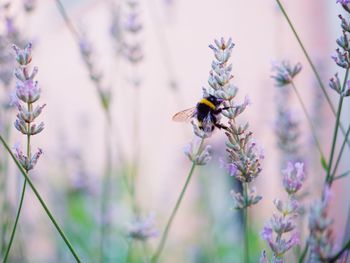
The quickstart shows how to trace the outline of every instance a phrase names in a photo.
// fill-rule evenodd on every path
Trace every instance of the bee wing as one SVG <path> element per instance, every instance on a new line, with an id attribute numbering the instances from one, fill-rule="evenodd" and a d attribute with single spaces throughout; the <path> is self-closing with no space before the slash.
<path id="1" fill-rule="evenodd" d="M 196 114 L 196 107 L 192 107 L 192 108 L 187 109 L 179 112 L 175 114 L 172 118 L 173 121 L 180 122 L 185 122 L 190 121 L 190 119 L 194 117 Z"/>

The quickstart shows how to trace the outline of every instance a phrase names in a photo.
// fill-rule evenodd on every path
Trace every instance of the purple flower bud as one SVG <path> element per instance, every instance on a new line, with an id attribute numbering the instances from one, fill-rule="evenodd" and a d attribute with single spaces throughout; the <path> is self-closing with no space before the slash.
<path id="1" fill-rule="evenodd" d="M 349 96 L 350 96 L 350 80 L 348 80 L 346 84 L 345 89 L 342 94 L 342 96 L 346 97 Z"/>
<path id="2" fill-rule="evenodd" d="M 186 156 L 188 156 L 189 159 L 197 165 L 204 165 L 208 162 L 210 161 L 211 157 L 210 153 L 211 147 L 212 146 L 208 145 L 205 148 L 201 147 L 200 142 L 196 137 L 191 143 L 184 147 L 184 152 Z"/>
<path id="3" fill-rule="evenodd" d="M 329 81 L 329 87 L 334 90 L 339 94 L 341 94 L 341 86 L 340 81 L 338 75 L 338 73 L 336 73 Z"/>
<path id="4" fill-rule="evenodd" d="M 16 59 L 19 64 L 23 66 L 27 65 L 31 62 L 32 58 L 31 52 L 32 50 L 32 45 L 30 42 L 24 49 L 20 49 L 15 45 L 13 45 L 13 48 L 16 54 Z"/>
<path id="5" fill-rule="evenodd" d="M 286 169 L 282 170 L 283 178 L 283 185 L 288 194 L 292 195 L 296 193 L 302 186 L 303 182 L 305 178 L 304 167 L 303 169 L 304 164 L 297 161 L 294 165 L 290 162 L 289 162 Z"/>
<path id="6" fill-rule="evenodd" d="M 22 82 L 23 81 L 17 81 L 16 86 L 16 91 L 17 97 L 21 100 L 26 103 L 33 103 L 37 101 L 40 97 L 40 87 L 39 89 L 38 84 L 35 80 L 35 82 L 31 79 L 29 79 Z"/>
<path id="7" fill-rule="evenodd" d="M 35 123 L 31 125 L 30 130 L 30 134 L 33 135 L 40 133 L 44 128 L 44 123 L 42 122 L 37 126 Z"/>
<path id="8" fill-rule="evenodd" d="M 24 120 L 17 118 L 14 124 L 14 125 L 17 130 L 26 135 L 28 134 L 27 124 L 26 124 Z"/>

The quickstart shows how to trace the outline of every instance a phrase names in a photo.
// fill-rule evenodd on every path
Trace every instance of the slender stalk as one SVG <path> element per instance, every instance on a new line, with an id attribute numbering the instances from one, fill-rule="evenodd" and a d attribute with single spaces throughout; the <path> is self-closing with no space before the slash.
<path id="1" fill-rule="evenodd" d="M 20 199 L 20 203 L 18 208 L 15 220 L 15 223 L 11 233 L 9 244 L 5 254 L 4 261 L 2 262 L 6 263 L 8 258 L 9 253 L 11 249 L 17 226 L 21 212 L 27 184 L 26 179 L 24 179 L 24 181 Z M 31 158 L 31 150 L 30 152 L 31 146 L 30 147 L 31 141 L 31 135 L 29 132 L 27 135 L 27 157 L 29 161 Z M 31 112 L 32 110 L 32 105 L 31 103 L 27 103 L 28 112 Z M 27 130 L 30 131 L 30 123 L 27 123 Z M 25 171 L 27 175 L 28 177 L 29 175 L 29 170 L 26 169 Z"/>
<path id="2" fill-rule="evenodd" d="M 105 262 L 105 255 L 104 250 L 107 245 L 108 247 L 108 233 L 110 233 L 110 221 L 108 217 L 108 208 L 110 203 L 111 195 L 112 171 L 112 159 L 111 144 L 112 146 L 111 139 L 111 122 L 108 114 L 106 114 L 107 118 L 105 132 L 106 133 L 105 140 L 106 140 L 105 145 L 106 156 L 105 173 L 104 177 L 102 181 L 102 186 L 101 209 L 100 214 L 101 222 L 101 226 L 100 231 L 101 229 L 100 246 L 100 256 L 101 262 Z"/>
<path id="3" fill-rule="evenodd" d="M 334 177 L 333 180 L 334 181 L 340 179 L 349 175 L 350 174 L 350 170 L 347 171 L 339 175 Z"/>
<path id="4" fill-rule="evenodd" d="M 349 126 L 346 133 L 345 138 L 343 141 L 342 145 L 337 158 L 333 171 L 333 172 L 331 173 L 333 178 L 335 175 L 339 164 L 344 150 L 347 139 L 349 137 L 350 131 L 350 124 Z"/>
<path id="5" fill-rule="evenodd" d="M 336 121 L 334 131 L 330 156 L 327 168 L 326 184 L 327 182 L 330 186 L 332 184 L 332 180 L 333 176 L 331 175 L 331 171 L 334 155 L 336 145 L 338 130 L 339 125 L 340 121 L 340 116 L 341 114 L 343 101 L 344 97 L 342 96 L 340 96 L 338 104 L 338 108 L 336 117 Z M 349 72 L 349 69 L 347 69 L 345 75 L 343 85 L 341 91 L 343 91 L 345 87 Z"/>
<path id="6" fill-rule="evenodd" d="M 175 206 L 173 210 L 172 211 L 171 215 L 167 222 L 165 229 L 162 235 L 161 240 L 158 246 L 156 251 L 153 256 L 151 260 L 152 263 L 154 263 L 158 262 L 158 260 L 162 252 L 166 242 L 172 223 L 178 210 L 184 195 L 191 179 L 196 166 L 196 164 L 193 160 L 191 168 L 188 174 L 186 181 L 178 198 Z M 200 145 L 201 146 L 197 149 L 201 149 L 202 145 L 203 145 L 204 139 L 202 139 Z"/>
<path id="7" fill-rule="evenodd" d="M 310 116 L 308 112 L 304 102 L 301 96 L 294 83 L 295 82 L 291 82 L 291 85 L 298 99 L 308 123 L 308 124 L 310 127 L 312 134 L 313 137 L 320 155 L 322 159 L 324 159 L 324 155 L 318 138 L 317 135 L 316 130 L 314 126 Z"/>
<path id="8" fill-rule="evenodd" d="M 1 135 L 0 136 L 0 140 L 4 147 L 10 155 L 16 165 L 33 191 L 46 213 L 65 243 L 72 254 L 76 261 L 76 262 L 80 263 L 81 261 L 70 242 L 63 231 L 60 227 L 45 203 L 41 196 L 32 182 L 29 176 L 28 176 L 23 168 L 14 155 L 5 141 Z"/>
<path id="9" fill-rule="evenodd" d="M 77 41 L 79 42 L 80 38 L 80 35 L 78 31 L 74 26 L 67 13 L 63 5 L 60 0 L 55 0 L 57 7 L 61 15 L 62 16 L 67 27 Z"/>
<path id="10" fill-rule="evenodd" d="M 19 205 L 16 216 L 15 221 L 11 234 L 8 246 L 6 250 L 5 255 L 3 261 L 3 263 L 6 263 L 9 255 L 9 253 L 11 249 L 15 234 L 17 227 L 18 222 L 20 215 L 23 203 L 26 188 L 26 184 L 27 182 L 25 179 L 23 184 L 22 191 L 22 192 Z"/>
<path id="11" fill-rule="evenodd" d="M 309 55 L 304 46 L 290 19 L 285 10 L 280 0 L 276 0 L 276 1 L 282 12 L 287 22 L 298 42 L 308 62 L 312 69 L 320 87 L 329 105 L 334 116 L 336 116 L 336 113 L 334 105 L 333 105 L 331 100 L 321 79 L 320 75 L 317 70 Z M 344 136 L 345 134 L 345 129 L 341 123 L 340 124 L 340 128 L 343 134 Z M 350 147 L 350 142 L 348 139 L 347 142 L 349 149 Z"/>
<path id="12" fill-rule="evenodd" d="M 328 260 L 327 262 L 331 262 L 329 263 L 335 262 L 341 257 L 344 252 L 350 249 L 350 239 L 349 239 L 341 250 Z"/>
<path id="13" fill-rule="evenodd" d="M 307 241 L 304 249 L 298 261 L 298 263 L 303 263 L 305 258 L 308 251 L 308 243 Z"/>
<path id="14" fill-rule="evenodd" d="M 244 234 L 244 261 L 245 263 L 249 263 L 249 236 L 248 217 L 248 183 L 242 183 L 243 185 L 243 194 L 245 206 L 243 210 L 243 214 Z"/>

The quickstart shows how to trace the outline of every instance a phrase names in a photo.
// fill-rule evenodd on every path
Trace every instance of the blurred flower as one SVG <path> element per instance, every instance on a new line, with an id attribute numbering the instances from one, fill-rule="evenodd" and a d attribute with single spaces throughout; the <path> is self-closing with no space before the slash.
<path id="1" fill-rule="evenodd" d="M 123 47 L 123 53 L 126 59 L 134 66 L 143 60 L 143 54 L 142 45 L 138 39 L 143 26 L 142 22 L 140 20 L 139 1 L 135 0 L 128 0 L 127 2 L 129 6 L 129 10 L 126 19 L 124 23 L 124 27 L 125 32 L 123 42 L 124 40 Z M 134 78 L 138 78 L 137 76 Z"/>
<path id="2" fill-rule="evenodd" d="M 328 217 L 327 211 L 329 203 L 330 197 L 330 190 L 327 186 L 324 191 L 323 198 L 321 201 L 316 202 L 310 207 L 309 224 L 310 235 L 308 240 L 309 248 L 309 262 L 328 262 L 328 258 L 332 256 L 332 254 L 334 243 L 332 229 L 330 228 L 333 222 L 333 220 Z"/>
<path id="3" fill-rule="evenodd" d="M 241 193 L 231 190 L 231 196 L 233 197 L 234 201 L 233 209 L 243 209 L 258 203 L 262 198 L 262 196 L 256 194 L 256 188 L 251 188 L 253 189 L 248 189 L 247 198 L 244 198 Z"/>
<path id="4" fill-rule="evenodd" d="M 159 234 L 158 230 L 155 228 L 154 223 L 154 214 L 150 214 L 145 218 L 138 218 L 133 221 L 129 227 L 128 232 L 128 236 L 132 238 L 137 240 L 144 241 L 148 240 L 150 238 L 154 238 L 158 236 Z"/>
<path id="5" fill-rule="evenodd" d="M 210 161 L 211 157 L 210 153 L 211 147 L 212 146 L 208 145 L 204 147 L 202 145 L 203 139 L 194 138 L 192 142 L 189 145 L 185 146 L 184 151 L 185 155 L 193 162 L 197 165 L 204 165 L 208 163 Z"/>
<path id="6" fill-rule="evenodd" d="M 274 203 L 279 213 L 277 215 L 275 212 L 265 225 L 261 233 L 261 237 L 266 240 L 273 253 L 273 262 L 283 262 L 284 254 L 294 246 L 299 243 L 299 235 L 297 231 L 293 231 L 296 226 L 295 220 L 298 215 L 298 202 L 296 198 L 295 193 L 299 190 L 304 179 L 303 164 L 299 163 L 291 164 L 289 162 L 287 167 L 283 172 L 283 184 L 285 189 L 288 194 L 288 200 L 284 202 L 278 199 L 275 199 Z M 290 233 L 289 236 L 290 237 L 286 238 L 286 233 Z"/>
<path id="7" fill-rule="evenodd" d="M 274 127 L 275 132 L 278 146 L 281 152 L 282 156 L 282 161 L 283 167 L 286 160 L 300 160 L 299 154 L 299 150 L 300 144 L 299 146 L 298 140 L 300 136 L 300 124 L 298 119 L 294 113 L 290 110 L 286 104 L 286 101 L 282 101 L 282 97 L 280 102 L 278 102 L 277 109 L 277 116 Z"/>
<path id="8" fill-rule="evenodd" d="M 299 63 L 293 65 L 288 61 L 283 61 L 279 63 L 275 63 L 272 68 L 272 71 L 276 73 L 270 77 L 276 80 L 275 81 L 275 85 L 279 87 L 281 87 L 290 84 L 293 80 L 294 77 L 301 71 L 302 67 L 303 66 Z"/>
<path id="9" fill-rule="evenodd" d="M 336 0 L 336 3 L 339 3 L 345 5 L 350 3 L 350 0 Z"/>
<path id="10" fill-rule="evenodd" d="M 282 170 L 283 178 L 283 185 L 286 191 L 289 195 L 292 195 L 296 193 L 301 188 L 303 183 L 305 179 L 304 166 L 304 164 L 299 162 L 294 163 L 294 165 L 290 162 L 289 162 L 286 169 Z"/>
<path id="11" fill-rule="evenodd" d="M 35 9 L 37 2 L 36 4 L 36 0 L 23 0 L 23 5 L 26 12 L 31 12 Z"/>

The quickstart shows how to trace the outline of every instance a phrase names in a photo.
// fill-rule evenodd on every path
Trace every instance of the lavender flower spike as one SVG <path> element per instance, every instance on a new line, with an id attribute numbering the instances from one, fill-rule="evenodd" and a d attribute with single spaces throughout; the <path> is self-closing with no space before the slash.
<path id="1" fill-rule="evenodd" d="M 199 138 L 194 138 L 192 142 L 186 146 L 185 145 L 184 151 L 185 155 L 193 162 L 197 165 L 204 165 L 208 163 L 210 161 L 211 157 L 210 153 L 211 147 L 210 145 L 205 146 L 207 147 L 202 147 L 201 142 L 202 140 L 197 139 Z"/>
<path id="2" fill-rule="evenodd" d="M 273 65 L 272 69 L 275 73 L 276 74 L 271 76 L 275 81 L 275 85 L 279 87 L 281 87 L 290 84 L 293 80 L 294 77 L 301 71 L 302 67 L 303 66 L 299 63 L 293 65 L 288 61 L 283 61 L 274 65 Z"/>
<path id="3" fill-rule="evenodd" d="M 302 186 L 304 179 L 305 181 L 304 164 L 302 163 L 297 162 L 293 165 L 290 161 L 287 165 L 287 168 L 282 171 L 283 177 L 283 185 L 286 191 L 289 195 L 295 194 Z"/>
<path id="4" fill-rule="evenodd" d="M 289 163 L 286 169 L 282 171 L 283 175 L 283 184 L 285 189 L 288 194 L 288 200 L 284 202 L 278 199 L 275 200 L 274 203 L 279 213 L 274 213 L 270 219 L 265 225 L 261 233 L 261 237 L 266 240 L 273 253 L 273 262 L 279 262 L 283 263 L 284 254 L 294 246 L 299 243 L 299 235 L 295 228 L 296 226 L 295 219 L 298 215 L 297 209 L 298 207 L 298 203 L 295 197 L 295 194 L 301 187 L 305 177 L 302 163 Z M 285 238 L 287 234 L 289 237 Z"/>
<path id="5" fill-rule="evenodd" d="M 29 72 L 29 68 L 28 66 L 32 59 L 32 45 L 28 44 L 24 49 L 20 49 L 15 45 L 13 45 L 16 59 L 19 65 L 15 70 L 16 84 L 15 101 L 18 111 L 14 125 L 17 130 L 26 135 L 29 136 L 35 135 L 41 132 L 44 128 L 44 123 L 42 122 L 38 125 L 34 122 L 41 113 L 46 104 L 34 107 L 33 103 L 39 100 L 40 96 L 41 90 L 38 86 L 38 82 L 34 80 L 38 70 L 37 66 L 33 68 L 32 72 Z M 25 154 L 17 146 L 15 149 L 15 155 L 23 167 L 27 172 L 32 169 L 33 169 L 42 153 L 40 148 L 37 153 L 33 154 L 29 151 Z"/>

